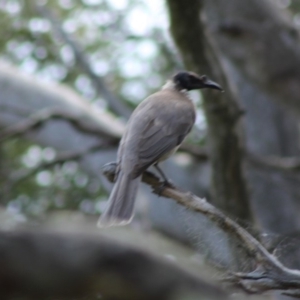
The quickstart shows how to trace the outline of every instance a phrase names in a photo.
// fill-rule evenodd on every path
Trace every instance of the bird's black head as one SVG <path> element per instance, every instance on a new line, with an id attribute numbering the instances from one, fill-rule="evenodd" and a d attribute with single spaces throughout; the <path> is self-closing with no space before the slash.
<path id="1" fill-rule="evenodd" d="M 182 71 L 180 71 L 173 76 L 172 81 L 174 82 L 175 86 L 178 90 L 190 90 L 206 88 L 216 89 L 222 91 L 224 91 L 223 90 L 220 85 L 219 85 L 206 77 L 208 76 L 204 75 L 200 76 L 192 72 Z"/>

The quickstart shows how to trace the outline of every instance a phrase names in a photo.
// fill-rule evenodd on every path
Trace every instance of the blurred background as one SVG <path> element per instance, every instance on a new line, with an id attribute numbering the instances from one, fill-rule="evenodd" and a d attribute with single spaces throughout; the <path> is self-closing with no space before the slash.
<path id="1" fill-rule="evenodd" d="M 175 71 L 184 68 L 182 61 L 172 41 L 169 31 L 169 23 L 165 3 L 161 1 L 71 1 L 67 0 L 57 1 L 4 1 L 0 1 L 1 24 L 1 60 L 17 67 L 23 74 L 34 75 L 44 84 L 56 82 L 67 85 L 77 93 L 97 112 L 113 113 L 123 126 L 133 108 L 150 94 L 158 90 Z M 81 157 L 74 160 L 67 158 L 62 161 L 59 157 L 70 154 L 72 148 L 64 145 L 56 145 L 66 151 L 58 155 L 59 149 L 52 147 L 47 138 L 37 144 L 32 141 L 35 137 L 26 140 L 22 135 L 5 140 L 1 148 L 1 179 L 3 188 L 1 192 L 1 203 L 9 225 L 12 219 L 18 222 L 43 219 L 48 212 L 54 211 L 73 210 L 89 215 L 99 215 L 107 198 L 109 188 L 103 186 L 98 174 L 86 171 L 87 166 L 81 167 L 78 161 Z M 198 92 L 191 95 L 198 104 L 197 129 L 189 139 L 196 144 L 203 144 L 205 140 L 206 126 Z M 41 101 L 33 90 L 33 95 L 29 95 L 29 101 L 21 97 L 16 105 L 27 116 L 33 105 L 33 110 L 50 104 L 35 104 Z M 117 105 L 111 105 L 106 94 L 116 99 Z M 2 103 L 2 109 L 7 119 L 7 103 Z M 184 165 L 189 162 L 189 158 L 185 156 L 181 159 Z M 82 146 L 79 141 L 75 142 L 75 150 Z M 51 134 L 60 135 L 56 128 Z M 99 83 L 99 76 L 103 82 Z"/>
<path id="2" fill-rule="evenodd" d="M 300 67 L 300 2 L 296 0 L 249 0 L 246 6 L 237 0 L 223 1 L 202 1 L 196 12 L 201 18 L 193 19 L 193 8 L 182 9 L 183 1 L 143 0 L 43 0 L 39 1 L 19 0 L 0 0 L 0 163 L 0 228 L 9 229 L 29 223 L 38 226 L 55 213 L 68 223 L 68 216 L 86 216 L 94 224 L 104 208 L 111 186 L 101 173 L 101 165 L 115 160 L 118 143 L 130 112 L 148 95 L 159 89 L 174 72 L 187 68 L 210 77 L 224 86 L 225 91 L 223 95 L 190 93 L 197 106 L 198 114 L 195 128 L 178 153 L 171 159 L 163 164 L 163 168 L 176 185 L 206 198 L 262 239 L 271 250 L 280 249 L 279 253 L 294 253 L 286 262 L 289 266 L 300 267 L 298 243 L 300 224 L 300 161 L 299 157 Z M 236 270 L 245 264 L 232 248 L 223 232 L 204 217 L 188 211 L 171 200 L 155 197 L 143 184 L 139 192 L 136 218 L 128 230 L 148 231 L 154 229 L 189 245 L 216 263 Z M 190 22 L 193 26 L 183 27 Z"/>
<path id="3" fill-rule="evenodd" d="M 17 66 L 20 71 L 37 76 L 41 81 L 62 83 L 71 87 L 96 109 L 103 111 L 110 110 L 106 100 L 97 91 L 90 76 L 77 61 L 72 46 L 64 38 L 63 34 L 75 41 L 77 47 L 89 64 L 90 70 L 96 76 L 104 77 L 107 86 L 130 111 L 149 94 L 159 89 L 176 67 L 177 59 L 168 34 L 168 23 L 164 3 L 160 1 L 71 1 L 67 0 L 57 1 L 0 1 L 1 43 L 1 59 Z M 88 214 L 100 214 L 100 202 L 107 198 L 107 192 L 97 178 L 81 169 L 76 160 L 66 161 L 38 171 L 26 178 L 16 179 L 12 185 L 11 176 L 20 169 L 34 170 L 42 163 L 54 161 L 57 155 L 56 149 L 50 146 L 45 147 L 19 137 L 6 141 L 1 147 L 1 200 L 1 205 L 11 217 L 23 220 L 30 218 L 43 218 L 44 214 L 53 210 L 71 209 Z M 126 118 L 117 115 L 125 124 Z"/>

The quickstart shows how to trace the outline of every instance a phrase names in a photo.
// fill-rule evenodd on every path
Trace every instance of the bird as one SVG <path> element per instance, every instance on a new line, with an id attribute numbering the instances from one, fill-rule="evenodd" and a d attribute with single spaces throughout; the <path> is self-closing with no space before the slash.
<path id="1" fill-rule="evenodd" d="M 193 72 L 189 71 L 179 71 L 173 75 L 159 91 L 153 94 L 148 97 L 138 105 L 129 118 L 126 128 L 119 145 L 117 156 L 117 166 L 115 178 L 115 184 L 110 195 L 107 207 L 100 217 L 98 223 L 98 227 L 105 227 L 119 225 L 125 225 L 131 222 L 134 214 L 134 206 L 138 188 L 142 173 L 151 166 L 155 166 L 164 179 L 168 183 L 166 178 L 157 164 L 166 159 L 174 153 L 191 130 L 195 122 L 196 116 L 196 109 L 194 104 L 188 94 L 188 91 L 199 89 L 208 88 L 223 91 L 220 85 L 210 79 L 205 75 L 200 76 Z"/>

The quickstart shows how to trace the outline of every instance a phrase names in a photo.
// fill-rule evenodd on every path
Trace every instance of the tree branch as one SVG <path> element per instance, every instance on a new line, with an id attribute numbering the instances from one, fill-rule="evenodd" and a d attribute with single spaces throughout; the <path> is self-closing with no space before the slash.
<path id="1" fill-rule="evenodd" d="M 249 233 L 235 222 L 205 200 L 198 197 L 190 192 L 184 192 L 175 187 L 165 187 L 161 190 L 162 182 L 151 172 L 145 171 L 142 177 L 142 181 L 152 187 L 154 194 L 175 200 L 178 203 L 189 209 L 204 215 L 218 226 L 222 230 L 235 237 L 240 243 L 249 256 L 255 260 L 257 267 L 255 271 L 248 273 L 232 273 L 226 279 L 241 286 L 249 292 L 259 292 L 267 290 L 276 290 L 280 289 L 289 290 L 300 289 L 300 271 L 287 268 L 273 255 L 267 251 L 263 245 Z M 110 163 L 103 166 L 103 173 L 109 180 L 113 182 L 116 168 L 116 163 Z"/>
<path id="2" fill-rule="evenodd" d="M 27 133 L 32 130 L 40 126 L 47 121 L 54 119 L 60 119 L 65 120 L 69 122 L 76 128 L 83 132 L 101 137 L 105 139 L 109 144 L 116 145 L 118 141 L 118 138 L 115 138 L 100 128 L 101 127 L 96 126 L 90 122 L 79 119 L 77 115 L 61 110 L 54 108 L 46 108 L 35 113 L 31 115 L 27 118 L 23 120 L 0 131 L 0 143 L 10 138 Z"/>
<path id="3" fill-rule="evenodd" d="M 300 159 L 297 157 L 282 157 L 270 155 L 261 156 L 248 153 L 247 156 L 247 160 L 251 163 L 261 166 L 269 168 L 276 169 L 280 171 L 299 172 L 300 170 Z"/>

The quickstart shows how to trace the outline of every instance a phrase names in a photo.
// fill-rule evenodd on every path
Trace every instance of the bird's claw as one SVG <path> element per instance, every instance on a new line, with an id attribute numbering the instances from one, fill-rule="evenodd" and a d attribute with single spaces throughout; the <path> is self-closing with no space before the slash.
<path id="1" fill-rule="evenodd" d="M 155 193 L 156 193 L 160 196 L 161 196 L 163 191 L 164 191 L 165 188 L 175 188 L 175 186 L 172 182 L 168 180 L 164 180 L 159 186 L 154 189 Z"/>

